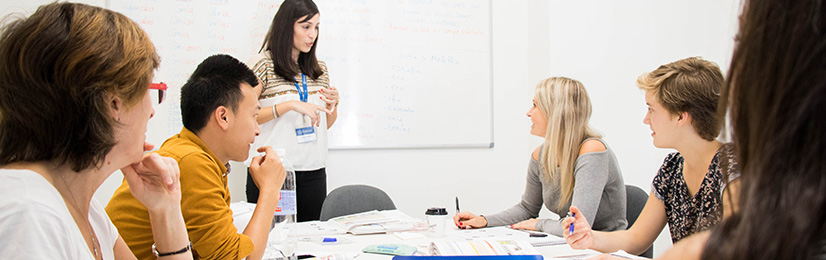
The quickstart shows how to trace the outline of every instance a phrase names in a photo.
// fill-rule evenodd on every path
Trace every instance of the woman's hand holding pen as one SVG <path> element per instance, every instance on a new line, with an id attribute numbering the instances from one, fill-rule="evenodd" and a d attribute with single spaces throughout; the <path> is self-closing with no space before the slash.
<path id="1" fill-rule="evenodd" d="M 587 220 L 575 206 L 571 206 L 570 210 L 574 217 L 566 217 L 561 223 L 563 230 L 563 236 L 571 247 L 575 249 L 589 249 L 594 245 L 593 233 Z M 574 232 L 570 234 L 570 226 L 573 222 Z"/>
<path id="2" fill-rule="evenodd" d="M 487 220 L 483 216 L 479 216 L 469 212 L 460 212 L 453 217 L 454 223 L 457 227 L 461 229 L 478 228 L 487 227 Z"/>
<path id="3" fill-rule="evenodd" d="M 326 89 L 322 88 L 319 92 L 323 95 L 319 98 L 327 103 L 326 107 L 329 111 L 333 112 L 337 106 L 340 98 L 338 89 L 330 85 L 330 87 Z"/>

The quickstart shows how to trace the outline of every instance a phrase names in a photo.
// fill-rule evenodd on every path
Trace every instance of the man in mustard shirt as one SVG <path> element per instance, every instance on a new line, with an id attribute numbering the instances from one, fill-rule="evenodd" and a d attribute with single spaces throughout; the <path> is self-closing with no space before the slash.
<path id="1" fill-rule="evenodd" d="M 262 193 L 249 224 L 240 235 L 233 223 L 227 179 L 229 160 L 244 161 L 249 155 L 250 146 L 260 131 L 256 120 L 259 109 L 258 97 L 263 89 L 253 72 L 243 63 L 227 55 L 215 55 L 203 60 L 181 90 L 181 105 L 183 128 L 180 133 L 166 140 L 157 153 L 174 159 L 180 164 L 181 208 L 194 252 L 203 259 L 262 259 L 272 219 L 279 197 L 279 191 L 285 179 L 285 170 L 271 147 L 258 148 L 258 152 L 266 152 L 266 156 L 253 156 L 249 171 Z M 128 185 L 124 182 L 116 191 L 106 208 L 108 214 L 126 243 L 138 259 L 154 259 L 152 230 L 146 208 L 132 196 Z"/>

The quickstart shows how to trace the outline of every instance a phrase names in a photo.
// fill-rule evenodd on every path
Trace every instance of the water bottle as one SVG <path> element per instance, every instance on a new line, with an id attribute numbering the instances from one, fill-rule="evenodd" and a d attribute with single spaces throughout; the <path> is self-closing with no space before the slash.
<path id="1" fill-rule="evenodd" d="M 296 260 L 295 253 L 298 239 L 297 235 L 296 218 L 297 206 L 296 195 L 295 172 L 293 167 L 286 158 L 286 153 L 284 149 L 274 149 L 281 161 L 286 173 L 286 177 L 283 185 L 280 191 L 280 198 L 275 212 L 267 242 L 267 248 L 262 259 Z"/>

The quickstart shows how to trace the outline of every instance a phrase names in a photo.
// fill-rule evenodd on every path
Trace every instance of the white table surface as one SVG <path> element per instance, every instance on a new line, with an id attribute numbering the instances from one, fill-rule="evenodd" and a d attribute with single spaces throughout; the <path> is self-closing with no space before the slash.
<path id="1" fill-rule="evenodd" d="M 320 257 L 324 254 L 343 253 L 358 254 L 354 260 L 390 260 L 393 256 L 380 254 L 362 253 L 362 249 L 369 245 L 378 244 L 403 244 L 417 247 L 421 251 L 426 251 L 431 241 L 445 241 L 466 240 L 457 234 L 461 231 L 452 223 L 452 219 L 447 219 L 445 236 L 440 238 L 433 238 L 425 236 L 424 230 L 417 233 L 423 234 L 421 238 L 409 239 L 403 240 L 391 233 L 387 234 L 358 235 L 344 234 L 309 236 L 300 237 L 296 250 L 296 255 L 301 255 L 312 254 Z M 566 244 L 559 245 L 535 247 L 536 250 L 542 254 L 545 259 L 551 259 L 555 257 L 577 255 L 594 255 L 599 253 L 593 250 L 576 250 L 571 248 Z M 252 214 L 255 204 L 239 202 L 230 205 L 234 212 L 235 224 L 239 231 L 244 229 Z M 328 244 L 323 245 L 319 242 L 308 242 L 305 240 L 317 241 L 321 241 L 323 237 L 331 237 L 350 241 L 352 243 Z M 309 224 L 306 222 L 302 223 L 297 223 L 298 225 Z"/>
<path id="2" fill-rule="evenodd" d="M 403 240 L 392 234 L 352 235 L 348 234 L 344 235 L 327 235 L 322 237 L 334 237 L 338 239 L 346 239 L 353 243 L 329 245 L 322 245 L 316 242 L 299 241 L 297 248 L 296 255 L 308 254 L 312 254 L 316 255 L 321 252 L 328 253 L 359 253 L 355 260 L 390 260 L 392 256 L 388 255 L 361 253 L 362 249 L 369 245 L 376 244 L 404 244 L 417 247 L 421 249 L 426 247 L 433 241 L 442 241 L 465 240 L 455 235 L 459 230 L 451 224 L 447 228 L 445 237 L 439 238 L 434 238 L 426 237 L 413 239 Z M 598 252 L 591 250 L 577 250 L 570 248 L 567 244 L 550 246 L 535 247 L 547 260 L 556 256 L 578 255 L 585 254 L 597 254 Z M 322 236 L 308 238 L 316 241 L 320 241 Z"/>

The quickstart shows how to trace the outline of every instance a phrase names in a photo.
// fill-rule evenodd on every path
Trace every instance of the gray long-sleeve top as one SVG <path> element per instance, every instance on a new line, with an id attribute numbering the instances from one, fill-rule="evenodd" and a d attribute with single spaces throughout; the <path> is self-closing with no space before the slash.
<path id="1" fill-rule="evenodd" d="M 583 213 L 594 230 L 604 231 L 623 230 L 627 227 L 626 212 L 626 192 L 624 183 L 616 157 L 606 143 L 606 151 L 586 153 L 579 156 L 575 163 L 575 185 L 571 200 L 563 210 L 557 210 L 558 201 L 561 197 L 560 180 L 558 175 L 549 181 L 545 178 L 544 171 L 537 160 L 531 158 L 528 171 L 525 191 L 520 202 L 511 208 L 496 214 L 485 216 L 489 226 L 497 226 L 514 224 L 532 218 L 537 218 L 543 202 L 548 209 L 563 218 L 567 215 L 567 209 L 572 205 L 576 206 Z M 559 221 L 548 219 L 540 219 L 537 223 L 535 229 L 562 237 L 563 230 Z M 604 140 L 598 139 L 604 144 Z"/>

